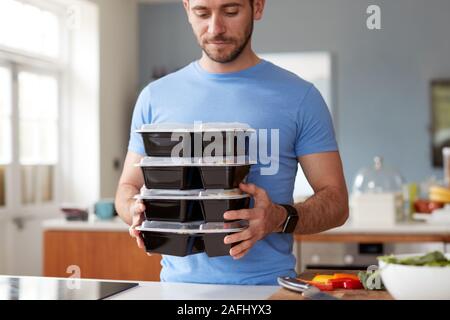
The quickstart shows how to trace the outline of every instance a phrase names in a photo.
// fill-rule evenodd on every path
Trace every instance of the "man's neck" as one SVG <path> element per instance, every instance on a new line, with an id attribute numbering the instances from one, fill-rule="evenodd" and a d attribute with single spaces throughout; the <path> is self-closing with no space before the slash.
<path id="1" fill-rule="evenodd" d="M 237 72 L 254 66 L 258 64 L 260 60 L 256 54 L 248 47 L 246 51 L 245 49 L 238 58 L 228 63 L 219 63 L 212 60 L 203 52 L 201 59 L 199 61 L 201 67 L 206 71 L 212 73 L 226 73 Z"/>

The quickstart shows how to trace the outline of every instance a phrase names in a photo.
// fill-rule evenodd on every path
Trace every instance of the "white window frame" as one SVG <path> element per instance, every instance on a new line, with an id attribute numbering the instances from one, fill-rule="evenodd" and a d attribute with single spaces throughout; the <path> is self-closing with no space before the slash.
<path id="1" fill-rule="evenodd" d="M 61 178 L 64 143 L 65 140 L 63 128 L 67 125 L 64 115 L 67 110 L 67 105 L 68 81 L 67 81 L 70 34 L 64 26 L 64 20 L 66 7 L 52 0 L 48 0 L 44 2 L 35 0 L 17 0 L 22 2 L 31 4 L 40 8 L 51 11 L 59 17 L 60 27 L 60 46 L 59 50 L 60 56 L 56 58 L 31 53 L 21 50 L 0 45 L 0 65 L 10 70 L 12 78 L 12 111 L 11 115 L 12 125 L 12 155 L 8 170 L 6 172 L 6 206 L 0 208 L 0 220 L 17 217 L 44 217 L 55 211 L 61 201 L 61 197 L 62 183 Z M 53 201 L 46 203 L 22 204 L 21 179 L 18 137 L 19 124 L 18 85 L 18 74 L 22 71 L 27 71 L 39 74 L 47 74 L 56 76 L 58 83 L 58 160 L 56 164 L 53 179 Z"/>

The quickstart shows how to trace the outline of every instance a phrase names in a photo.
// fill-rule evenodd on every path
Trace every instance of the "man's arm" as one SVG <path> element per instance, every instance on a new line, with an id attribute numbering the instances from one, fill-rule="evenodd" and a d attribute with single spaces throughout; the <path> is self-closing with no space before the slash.
<path id="1" fill-rule="evenodd" d="M 299 160 L 307 179 L 316 193 L 304 203 L 298 203 L 294 205 L 300 216 L 295 232 L 303 234 L 317 233 L 344 224 L 348 217 L 348 196 L 340 157 L 338 152 L 327 152 L 301 156 Z M 237 259 L 243 257 L 254 244 L 270 233 L 282 231 L 283 224 L 287 215 L 286 210 L 281 206 L 272 202 L 266 191 L 253 184 L 240 184 L 241 190 L 251 195 L 254 199 L 254 208 L 248 209 L 229 211 L 224 214 L 224 218 L 229 220 L 242 219 L 249 221 L 249 228 L 241 232 L 225 237 L 224 242 L 227 244 L 241 242 L 230 250 L 230 255 Z"/>
<path id="2" fill-rule="evenodd" d="M 122 174 L 118 186 L 115 199 L 115 206 L 119 216 L 125 222 L 130 226 L 129 232 L 132 237 L 136 238 L 138 246 L 142 249 L 144 246 L 138 231 L 134 229 L 141 224 L 143 220 L 143 213 L 145 210 L 145 206 L 140 202 L 132 198 L 139 193 L 141 187 L 143 186 L 144 182 L 143 176 L 140 168 L 133 166 L 141 161 L 142 156 L 133 152 L 128 152 L 126 157 Z"/>
<path id="3" fill-rule="evenodd" d="M 348 217 L 349 212 L 348 201 L 348 194 L 343 171 L 341 159 L 338 152 L 327 152 L 322 153 L 307 155 L 298 158 L 305 175 L 315 194 L 303 203 L 298 203 L 294 205 L 298 212 L 300 218 L 296 228 L 295 232 L 303 234 L 309 234 L 318 233 L 344 224 Z"/>

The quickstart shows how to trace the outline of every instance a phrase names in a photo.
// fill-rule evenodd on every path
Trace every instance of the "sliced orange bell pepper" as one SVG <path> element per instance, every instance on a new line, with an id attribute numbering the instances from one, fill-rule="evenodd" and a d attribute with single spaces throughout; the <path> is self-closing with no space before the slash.
<path id="1" fill-rule="evenodd" d="M 357 280 L 359 281 L 359 277 L 357 275 L 351 274 L 341 273 L 337 273 L 333 275 L 333 278 L 336 279 L 345 278 Z"/>
<path id="2" fill-rule="evenodd" d="M 357 275 L 351 274 L 341 273 L 337 273 L 332 275 L 316 275 L 311 281 L 307 281 L 308 283 L 317 287 L 323 291 L 329 291 L 335 289 L 360 289 L 364 287 L 362 285 Z"/>

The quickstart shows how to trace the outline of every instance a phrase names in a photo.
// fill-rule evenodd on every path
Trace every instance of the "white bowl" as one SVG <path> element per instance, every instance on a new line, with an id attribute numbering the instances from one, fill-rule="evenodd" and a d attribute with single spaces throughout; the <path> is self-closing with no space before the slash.
<path id="1" fill-rule="evenodd" d="M 381 277 L 384 284 L 389 293 L 396 299 L 403 300 L 450 300 L 450 267 L 413 266 L 396 264 L 387 264 L 379 259 L 379 265 L 381 272 Z M 404 254 L 402 255 L 394 255 L 399 258 L 404 258 L 414 256 L 420 256 L 424 254 Z M 446 254 L 446 258 L 450 258 L 450 254 Z"/>

